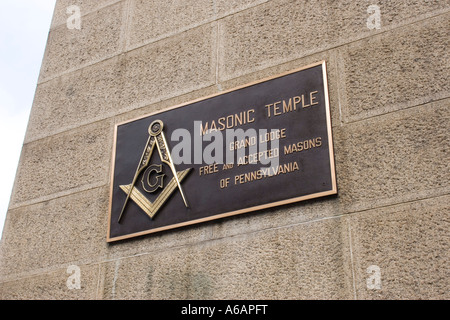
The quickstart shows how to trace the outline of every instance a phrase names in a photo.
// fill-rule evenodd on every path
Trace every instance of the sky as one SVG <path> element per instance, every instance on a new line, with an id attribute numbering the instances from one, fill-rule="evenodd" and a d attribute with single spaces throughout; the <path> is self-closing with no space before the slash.
<path id="1" fill-rule="evenodd" d="M 28 120 L 37 84 L 38 77 L 43 57 L 56 0 L 0 0 L 0 151 L 0 231 L 3 231 L 4 224 L 22 147 Z"/>

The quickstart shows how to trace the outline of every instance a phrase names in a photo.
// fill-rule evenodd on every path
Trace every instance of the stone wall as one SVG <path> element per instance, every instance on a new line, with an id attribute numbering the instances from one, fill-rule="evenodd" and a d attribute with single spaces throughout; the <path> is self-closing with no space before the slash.
<path id="1" fill-rule="evenodd" d="M 365 1 L 299 0 L 58 0 L 56 6 L 0 248 L 0 299 L 450 299 L 449 257 L 450 155 L 449 149 L 450 115 L 450 0 L 418 1 L 382 0 Z M 111 244 L 106 242 L 114 124 L 307 65 L 322 60 L 327 63 L 338 189 L 338 196 L 307 201 Z M 81 30 L 68 28 L 66 9 L 75 4 L 81 9 Z M 368 28 L 372 13 L 366 10 L 375 3 L 381 10 L 381 29 Z M 74 275 L 69 266 L 80 267 L 80 288 L 69 287 Z"/>

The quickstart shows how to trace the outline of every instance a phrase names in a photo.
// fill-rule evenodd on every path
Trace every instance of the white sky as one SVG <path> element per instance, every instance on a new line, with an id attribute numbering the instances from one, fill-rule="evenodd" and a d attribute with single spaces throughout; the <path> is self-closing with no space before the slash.
<path id="1" fill-rule="evenodd" d="M 8 207 L 26 128 L 33 100 L 51 21 L 56 0 L 0 0 L 0 179 L 0 231 L 2 231 Z"/>

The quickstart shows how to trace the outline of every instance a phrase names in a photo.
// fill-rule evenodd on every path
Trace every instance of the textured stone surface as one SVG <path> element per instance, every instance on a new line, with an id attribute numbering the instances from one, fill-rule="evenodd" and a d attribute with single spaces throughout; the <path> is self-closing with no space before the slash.
<path id="1" fill-rule="evenodd" d="M 163 111 L 166 109 L 175 107 L 186 104 L 192 101 L 205 97 L 213 95 L 217 92 L 217 86 L 214 84 L 209 86 L 183 94 L 152 103 L 146 104 L 145 106 L 138 108 L 134 108 L 130 111 L 125 112 L 120 114 L 115 117 L 115 123 L 122 123 L 127 121 L 145 116 L 157 112 Z"/>
<path id="2" fill-rule="evenodd" d="M 81 29 L 69 29 L 65 24 L 55 28 L 50 32 L 46 48 L 46 51 L 40 75 L 40 81 L 42 82 L 63 72 L 80 68 L 81 66 L 96 62 L 119 53 L 121 49 L 122 26 L 124 13 L 124 2 L 120 2 L 114 5 L 109 6 L 83 17 Z"/>
<path id="3" fill-rule="evenodd" d="M 421 20 L 428 17 L 439 14 L 450 8 L 450 1 L 446 0 L 434 1 L 427 1 L 381 0 L 374 1 L 370 0 L 357 1 L 347 0 L 340 1 L 328 0 L 327 3 L 330 15 L 328 22 L 330 26 L 330 37 L 334 43 L 346 43 L 365 37 L 374 35 L 378 30 L 368 28 L 367 22 L 373 12 L 368 12 L 369 5 L 377 5 L 380 10 L 380 31 L 397 27 L 402 25 L 406 25 L 412 22 Z"/>
<path id="4" fill-rule="evenodd" d="M 215 83 L 215 26 L 207 25 L 185 33 L 179 37 L 158 42 L 84 68 L 41 84 L 37 88 L 26 139 L 27 142 L 109 117 L 165 99 L 187 93 Z"/>
<path id="5" fill-rule="evenodd" d="M 123 103 L 132 109 L 195 90 L 214 84 L 216 76 L 215 66 L 216 48 L 216 24 L 207 24 L 170 38 L 130 51 L 124 58 L 123 64 L 125 84 L 123 90 Z"/>
<path id="6" fill-rule="evenodd" d="M 158 233 L 141 237 L 129 239 L 124 241 L 108 244 L 108 259 L 117 259 L 123 257 L 132 256 L 136 254 L 143 254 L 157 252 L 164 250 L 168 250 L 194 244 L 200 243 L 211 240 L 213 233 L 211 224 L 200 224 L 196 225 L 172 230 L 166 232 Z"/>
<path id="7" fill-rule="evenodd" d="M 254 212 L 219 220 L 212 224 L 212 232 L 213 238 L 219 238 L 228 237 L 280 227 L 303 223 L 312 223 L 317 220 L 325 218 L 334 217 L 343 214 L 338 199 L 334 196 L 324 198 L 315 199 Z"/>
<path id="8" fill-rule="evenodd" d="M 113 58 L 41 84 L 37 87 L 26 135 L 25 141 L 28 142 L 99 120 L 103 119 L 120 112 L 125 108 L 121 99 L 123 84 L 121 62 L 120 58 Z"/>
<path id="9" fill-rule="evenodd" d="M 120 1 L 126 2 L 128 0 L 97 0 L 93 1 L 87 0 L 57 0 L 56 3 L 52 23 L 52 29 L 62 24 L 66 24 L 72 13 L 67 14 L 67 8 L 74 5 L 80 7 L 80 12 L 82 17 L 86 15 L 102 8 Z"/>
<path id="10" fill-rule="evenodd" d="M 147 0 L 130 0 L 129 34 L 127 41 L 129 48 L 134 48 L 143 44 L 176 34 L 212 21 L 213 20 L 257 5 L 269 1 L 267 0 L 241 0 L 237 1 L 211 0 L 183 0 L 169 1 Z M 168 23 L 164 17 L 170 17 L 170 23 Z"/>
<path id="11" fill-rule="evenodd" d="M 306 1 L 283 1 L 277 0 L 255 7 L 225 18 L 220 23 L 221 50 L 219 57 L 219 72 L 221 81 L 236 77 L 266 67 L 304 56 L 324 49 L 328 42 L 328 25 L 326 21 L 328 16 L 326 2 L 320 0 Z"/>
<path id="12" fill-rule="evenodd" d="M 103 185 L 107 183 L 109 174 L 113 132 L 112 123 L 108 120 L 84 127 L 74 131 L 69 131 L 62 134 L 43 139 L 24 145 L 14 188 L 12 200 L 13 205 L 23 202 L 39 199 L 45 200 L 50 195 L 63 192 L 75 192 L 84 188 Z"/>
<path id="13" fill-rule="evenodd" d="M 336 126 L 340 125 L 341 119 L 339 89 L 339 72 L 336 59 L 337 51 L 336 49 L 332 49 L 297 59 L 260 70 L 256 70 L 253 72 L 226 81 L 222 81 L 217 85 L 220 89 L 218 92 L 226 90 L 230 90 L 256 81 L 260 81 L 267 78 L 271 78 L 284 73 L 311 65 L 322 61 L 326 62 L 330 108 L 332 124 L 332 126 Z"/>
<path id="14" fill-rule="evenodd" d="M 188 227 L 181 228 L 170 231 L 137 238 L 118 243 L 114 243 L 108 247 L 108 258 L 114 259 L 139 253 L 150 253 L 163 250 L 168 250 L 182 246 L 193 245 L 199 243 L 261 231 L 279 227 L 285 227 L 301 223 L 307 223 L 316 221 L 325 218 L 338 216 L 343 213 L 336 198 L 330 197 L 326 199 L 313 200 L 241 215 Z"/>
<path id="15" fill-rule="evenodd" d="M 169 1 L 147 0 L 130 0 L 130 17 L 128 43 L 130 47 L 134 47 L 140 44 L 147 42 L 185 30 L 198 26 L 208 21 L 210 21 L 214 14 L 214 10 L 213 1 L 205 0 L 183 0 Z M 170 23 L 167 23 L 166 17 L 170 17 Z"/>
<path id="16" fill-rule="evenodd" d="M 436 195 L 447 194 L 449 190 L 450 172 L 448 164 L 450 160 L 449 149 L 450 116 L 449 99 L 412 108 L 358 122 L 335 130 L 335 142 L 339 195 L 342 202 L 350 211 L 354 211 Z"/>
<path id="17" fill-rule="evenodd" d="M 353 215 L 349 219 L 352 237 L 352 247 L 356 279 L 357 299 L 448 299 L 450 286 L 448 262 L 450 258 L 450 229 L 449 210 L 450 196 L 440 197 L 384 208 L 368 211 L 364 213 Z M 367 284 L 367 278 L 373 284 L 370 278 L 373 274 L 366 271 L 372 265 L 377 265 L 380 269 L 381 289 L 368 289 Z"/>
<path id="18" fill-rule="evenodd" d="M 220 17 L 230 14 L 235 13 L 260 4 L 270 1 L 271 0 L 213 0 L 215 6 L 215 10 L 216 14 Z"/>
<path id="19" fill-rule="evenodd" d="M 444 97 L 450 96 L 450 85 L 448 79 L 450 72 L 450 56 L 448 48 L 450 44 L 450 15 L 446 14 L 435 18 L 364 40 L 342 48 L 340 62 L 342 67 L 341 74 L 345 83 L 343 109 L 345 121 L 351 121 L 412 106 Z"/>
<path id="20" fill-rule="evenodd" d="M 5 300 L 84 300 L 97 298 L 97 288 L 99 269 L 99 265 L 80 265 L 80 289 L 69 289 L 67 285 L 68 278 L 74 273 L 67 272 L 69 266 L 57 270 L 42 274 L 27 277 L 7 282 L 0 283 L 0 299 Z"/>
<path id="21" fill-rule="evenodd" d="M 8 213 L 5 229 L 5 235 L 2 241 L 2 258 L 0 262 L 0 273 L 2 277 L 17 274 L 29 272 L 36 269 L 52 267 L 86 259 L 95 259 L 106 254 L 105 234 L 107 222 L 108 198 L 108 188 L 100 188 L 86 191 L 44 202 L 11 210 Z"/>
<path id="22" fill-rule="evenodd" d="M 340 218 L 335 218 L 318 222 L 259 232 L 186 246 L 169 250 L 162 250 L 145 255 L 118 260 L 105 265 L 105 273 L 103 298 L 128 299 L 306 299 L 347 299 L 351 297 L 351 282 L 349 276 L 349 255 L 346 232 Z"/>
<path id="23" fill-rule="evenodd" d="M 376 34 L 379 30 L 372 30 L 367 27 L 367 20 L 370 15 L 367 11 L 368 7 L 375 3 L 368 1 L 311 1 L 275 0 L 230 16 L 220 22 L 220 36 L 223 49 L 220 53 L 220 77 L 225 80 L 259 69 L 304 56 Z M 450 1 L 418 1 L 414 2 L 396 1 L 381 1 L 380 5 L 383 31 L 446 12 L 450 7 Z M 448 18 L 443 17 L 441 24 L 441 34 L 448 34 Z M 367 50 L 366 54 L 370 54 L 371 50 Z M 417 29 L 410 31 L 417 33 Z M 384 53 L 389 56 L 389 51 Z"/>

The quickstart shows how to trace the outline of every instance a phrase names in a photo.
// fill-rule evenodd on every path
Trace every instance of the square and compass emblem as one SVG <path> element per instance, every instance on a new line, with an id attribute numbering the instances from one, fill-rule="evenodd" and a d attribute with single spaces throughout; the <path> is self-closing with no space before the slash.
<path id="1" fill-rule="evenodd" d="M 109 217 L 107 242 L 111 242 L 187 226 L 295 202 L 337 194 L 326 66 L 325 60 L 317 63 L 233 89 L 115 125 L 111 178 Z"/>
<path id="2" fill-rule="evenodd" d="M 187 166 L 181 168 L 174 163 L 166 137 L 164 133 L 165 128 L 163 120 L 158 119 L 152 120 L 144 119 L 144 120 L 116 126 L 115 134 L 116 138 L 114 156 L 113 186 L 111 191 L 110 212 L 110 228 L 108 232 L 108 241 L 127 238 L 129 234 L 134 236 L 145 233 L 147 229 L 155 226 L 160 227 L 171 223 L 173 215 L 165 213 L 158 217 L 162 210 L 168 205 L 168 212 L 182 212 L 186 214 L 189 210 L 189 205 L 182 185 L 193 169 Z"/>
<path id="3" fill-rule="evenodd" d="M 148 130 L 149 136 L 131 184 L 119 186 L 125 192 L 127 196 L 117 222 L 120 223 L 127 206 L 127 204 L 130 199 L 136 203 L 150 218 L 153 218 L 155 215 L 177 188 L 181 195 L 186 208 L 189 207 L 181 186 L 181 182 L 189 172 L 190 168 L 177 173 L 163 131 L 164 126 L 162 120 L 156 120 L 150 124 Z M 162 173 L 162 164 L 150 164 L 151 157 L 156 148 L 161 162 L 169 167 L 174 176 L 165 187 L 164 180 L 165 174 Z M 145 194 L 146 193 L 151 194 L 155 193 L 159 189 L 163 190 L 153 202 L 148 199 Z M 142 192 L 135 186 L 139 179 L 145 193 Z"/>

